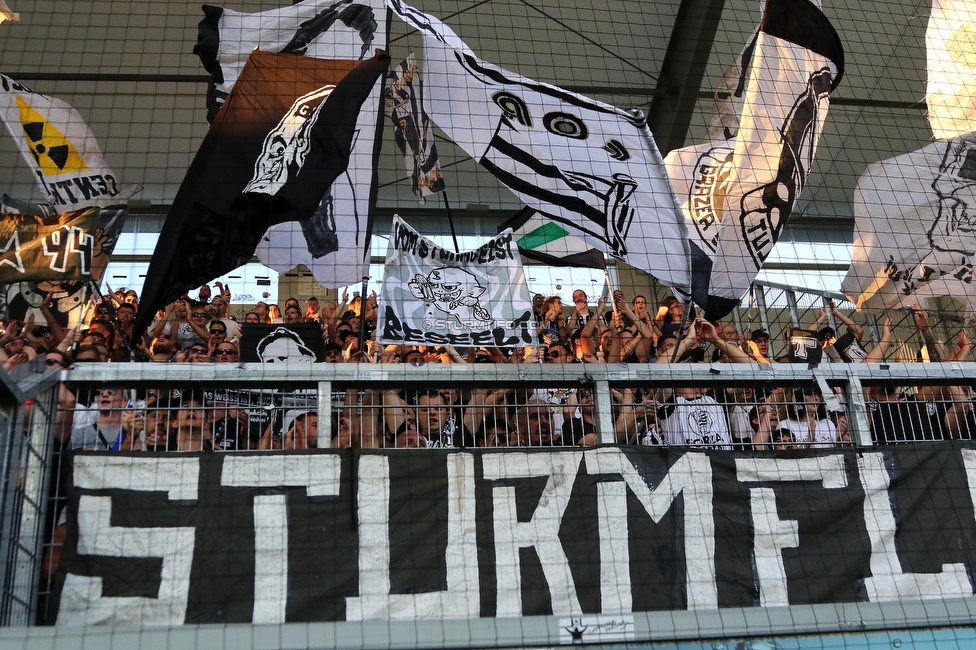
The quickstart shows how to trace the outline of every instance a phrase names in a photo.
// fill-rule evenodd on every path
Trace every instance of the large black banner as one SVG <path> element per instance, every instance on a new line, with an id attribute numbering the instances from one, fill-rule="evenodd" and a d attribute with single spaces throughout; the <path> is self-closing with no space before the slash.
<path id="1" fill-rule="evenodd" d="M 554 614 L 567 617 L 569 632 L 601 617 L 608 629 L 625 630 L 632 612 L 952 598 L 974 595 L 972 570 L 976 565 L 976 443 L 940 443 L 848 451 L 740 453 L 609 447 L 552 451 L 347 451 L 199 454 L 78 453 L 74 457 L 68 500 L 66 548 L 58 577 L 59 624 L 167 625 L 197 623 L 444 619 Z"/>

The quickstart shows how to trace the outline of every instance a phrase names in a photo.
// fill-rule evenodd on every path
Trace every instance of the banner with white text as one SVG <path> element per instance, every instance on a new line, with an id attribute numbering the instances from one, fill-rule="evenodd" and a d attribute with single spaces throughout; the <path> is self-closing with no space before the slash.
<path id="1" fill-rule="evenodd" d="M 405 345 L 524 347 L 533 344 L 534 327 L 532 306 L 518 249 L 511 230 L 506 230 L 474 250 L 461 252 L 446 249 L 420 234 L 398 216 L 394 216 L 378 309 L 381 319 L 378 324 L 379 340 L 383 343 Z"/>
<path id="2" fill-rule="evenodd" d="M 76 453 L 68 489 L 66 546 L 58 577 L 59 625 L 173 625 L 201 623 L 464 619 L 542 615 L 613 618 L 624 637 L 635 612 L 960 598 L 973 595 L 972 571 L 976 564 L 976 444 L 958 442 L 843 451 L 740 453 L 625 447 L 555 450 L 386 452 L 378 450 L 214 454 Z"/>

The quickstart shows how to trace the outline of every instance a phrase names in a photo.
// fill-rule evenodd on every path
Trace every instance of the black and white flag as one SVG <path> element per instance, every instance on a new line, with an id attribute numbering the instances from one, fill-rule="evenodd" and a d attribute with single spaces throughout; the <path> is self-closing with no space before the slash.
<path id="1" fill-rule="evenodd" d="M 247 13 L 203 4 L 204 17 L 198 27 L 198 40 L 193 50 L 212 77 L 208 95 L 208 120 L 212 122 L 235 84 L 253 49 L 280 53 L 303 55 L 314 58 L 360 60 L 368 59 L 376 48 L 385 48 L 386 12 L 384 4 L 373 0 L 308 0 L 256 13 Z"/>
<path id="2" fill-rule="evenodd" d="M 723 73 L 717 84 L 713 100 L 710 123 L 706 131 L 706 139 L 710 141 L 722 141 L 734 138 L 738 131 L 745 97 L 745 92 L 758 34 L 758 26 L 748 39 L 742 51 L 736 56 Z M 765 0 L 761 0 L 757 3 L 760 20 L 765 11 Z M 810 0 L 818 7 L 822 7 L 822 0 Z"/>
<path id="3" fill-rule="evenodd" d="M 259 362 L 263 364 L 292 363 L 312 363 L 324 361 L 324 345 L 322 335 L 322 327 L 316 322 L 303 322 L 305 323 L 274 324 L 244 323 L 240 347 L 240 358 L 242 362 Z"/>
<path id="4" fill-rule="evenodd" d="M 425 202 L 425 197 L 445 190 L 445 185 L 439 162 L 431 123 L 425 109 L 423 84 L 417 65 L 415 56 L 413 52 L 390 74 L 390 85 L 385 94 L 385 114 L 394 123 L 396 144 L 403 155 L 407 171 L 411 179 L 413 192 L 421 202 Z"/>
<path id="5" fill-rule="evenodd" d="M 788 221 L 809 174 L 829 104 L 829 95 L 843 76 L 843 51 L 838 35 L 822 12 L 808 0 L 769 0 L 756 41 L 738 134 L 731 140 L 694 146 L 671 152 L 665 161 L 689 223 L 694 301 L 705 308 L 707 318 L 714 319 L 727 315 L 747 292 Z"/>
<path id="6" fill-rule="evenodd" d="M 121 205 L 141 190 L 141 186 L 123 183 L 103 158 L 94 134 L 76 110 L 62 100 L 38 93 L 0 73 L 0 120 L 4 123 L 32 172 L 48 203 L 61 213 L 92 207 L 104 207 Z"/>
<path id="7" fill-rule="evenodd" d="M 976 134 L 971 133 L 953 140 L 935 142 L 919 150 L 870 165 L 859 180 L 854 200 L 855 220 L 854 251 L 851 266 L 841 288 L 860 310 L 881 311 L 909 306 L 929 297 L 954 296 L 974 308 L 974 256 L 976 252 Z"/>
<path id="8" fill-rule="evenodd" d="M 597 248 L 657 277 L 663 284 L 685 290 L 689 285 L 689 262 L 684 224 L 660 155 L 642 117 L 548 84 L 535 81 L 480 60 L 446 24 L 398 0 L 390 0 L 389 5 L 400 17 L 423 34 L 425 43 L 425 69 L 431 118 L 458 145 L 514 192 L 525 204 L 572 230 Z"/>
<path id="9" fill-rule="evenodd" d="M 750 37 L 746 45 L 740 53 L 725 70 L 717 84 L 713 99 L 711 119 L 706 132 L 706 140 L 718 142 L 733 139 L 738 132 L 747 81 L 758 34 L 758 28 Z"/>
<path id="10" fill-rule="evenodd" d="M 519 254 L 511 230 L 504 231 L 475 250 L 458 253 L 444 249 L 421 235 L 399 217 L 395 215 L 387 255 L 382 291 L 378 304 L 380 319 L 378 326 L 380 342 L 407 345 L 436 345 L 508 347 L 524 347 L 532 344 L 534 329 L 532 305 Z"/>
<path id="11" fill-rule="evenodd" d="M 198 42 L 194 50 L 213 79 L 208 95 L 208 118 L 212 120 L 235 83 L 250 53 L 253 49 L 324 59 L 364 60 L 372 56 L 376 48 L 386 49 L 387 11 L 382 0 L 307 0 L 302 2 L 257 13 L 244 13 L 204 4 L 205 17 L 199 25 Z M 287 272 L 301 264 L 306 265 L 319 283 L 328 287 L 344 286 L 361 281 L 368 265 L 367 249 L 370 230 L 370 196 L 375 190 L 374 142 L 378 124 L 377 106 L 382 96 L 382 83 L 377 83 L 360 114 L 347 170 L 330 187 L 311 219 L 274 225 L 259 242 L 256 253 L 261 262 L 279 272 Z"/>
<path id="12" fill-rule="evenodd" d="M 389 58 L 383 51 L 366 61 L 331 61 L 256 50 L 194 159 L 166 218 L 147 274 L 134 327 L 138 335 L 155 312 L 187 291 L 248 262 L 264 233 L 274 224 L 315 222 L 316 211 L 328 197 L 328 188 L 347 169 L 362 107 L 389 65 Z"/>
<path id="13" fill-rule="evenodd" d="M 81 323 L 94 286 L 100 285 L 115 246 L 121 234 L 127 215 L 126 206 L 92 208 L 58 214 L 47 204 L 33 204 L 4 196 L 0 206 L 0 280 L 6 287 L 0 294 L 0 313 L 6 319 L 25 320 L 30 314 L 39 314 L 39 307 L 49 296 L 51 314 L 62 327 L 78 327 Z"/>

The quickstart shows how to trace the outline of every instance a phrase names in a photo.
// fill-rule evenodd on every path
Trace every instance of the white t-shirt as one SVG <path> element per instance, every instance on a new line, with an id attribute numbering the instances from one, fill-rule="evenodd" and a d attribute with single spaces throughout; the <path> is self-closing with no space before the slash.
<path id="1" fill-rule="evenodd" d="M 780 422 L 778 429 L 789 430 L 795 442 L 813 448 L 831 448 L 835 446 L 837 441 L 836 427 L 830 419 L 815 420 L 815 429 L 812 440 L 808 421 L 801 421 L 788 419 Z"/>
<path id="2" fill-rule="evenodd" d="M 751 444 L 754 433 L 751 422 L 750 413 L 752 406 L 748 406 L 740 404 L 736 404 L 728 414 L 728 419 L 732 438 L 735 443 L 748 445 Z"/>
<path id="3" fill-rule="evenodd" d="M 717 449 L 731 450 L 731 439 L 724 408 L 712 397 L 706 394 L 694 399 L 674 396 L 658 409 L 658 421 L 668 445 L 689 446 Z"/>
<path id="4" fill-rule="evenodd" d="M 179 347 L 179 351 L 184 351 L 189 348 L 198 336 L 189 322 L 172 321 L 165 324 L 160 333 L 177 337 Z M 173 329 L 174 322 L 178 325 L 174 334 Z"/>

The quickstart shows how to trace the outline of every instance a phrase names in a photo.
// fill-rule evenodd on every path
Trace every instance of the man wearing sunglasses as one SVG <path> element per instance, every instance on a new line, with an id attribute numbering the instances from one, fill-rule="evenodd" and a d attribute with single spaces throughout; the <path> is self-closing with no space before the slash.
<path id="1" fill-rule="evenodd" d="M 204 340 L 209 340 L 212 348 L 214 348 L 222 342 L 227 339 L 227 328 L 225 324 L 222 320 L 216 319 L 210 322 L 208 329 L 209 338 Z"/>
<path id="2" fill-rule="evenodd" d="M 561 364 L 570 363 L 573 359 L 567 346 L 560 343 L 556 343 L 549 346 L 545 352 L 544 359 L 544 363 Z"/>
<path id="3" fill-rule="evenodd" d="M 193 343 L 183 354 L 183 361 L 189 363 L 209 363 L 211 359 L 208 352 L 208 348 L 201 343 Z"/>
<path id="4" fill-rule="evenodd" d="M 191 309 L 189 323 L 195 335 L 206 342 L 210 337 L 209 327 L 211 319 L 211 314 L 205 307 L 198 305 L 194 305 Z M 186 345 L 183 349 L 190 346 Z"/>
<path id="5" fill-rule="evenodd" d="M 224 341 L 217 345 L 214 351 L 214 360 L 218 363 L 238 363 L 239 359 L 239 353 L 235 345 L 232 342 Z"/>
<path id="6" fill-rule="evenodd" d="M 70 365 L 64 353 L 59 350 L 55 349 L 47 352 L 45 355 L 45 365 L 48 370 L 55 369 L 67 369 Z"/>

